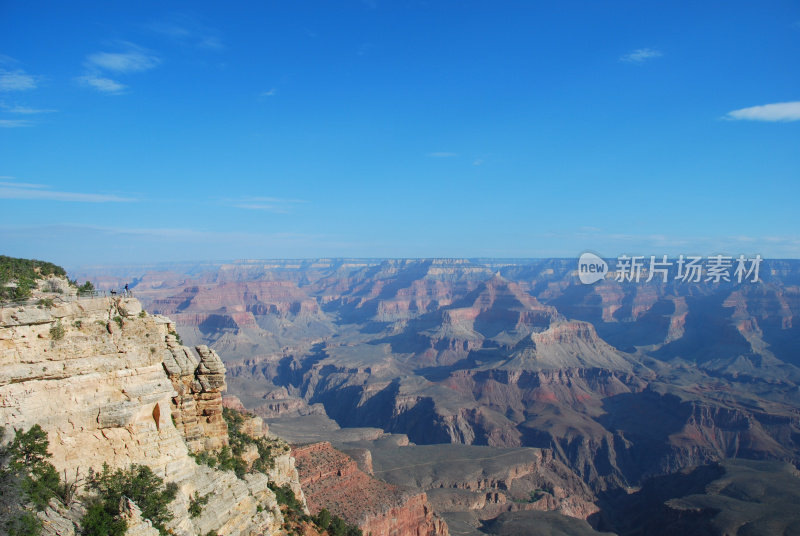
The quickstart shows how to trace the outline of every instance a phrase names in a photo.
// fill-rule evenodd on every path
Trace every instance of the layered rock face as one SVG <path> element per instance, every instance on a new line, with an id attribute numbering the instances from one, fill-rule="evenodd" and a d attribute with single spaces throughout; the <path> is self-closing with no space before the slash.
<path id="1" fill-rule="evenodd" d="M 190 536 L 214 531 L 221 535 L 271 534 L 280 530 L 283 519 L 268 482 L 292 482 L 300 489 L 289 453 L 278 457 L 272 474 L 248 474 L 241 480 L 232 473 L 198 465 L 189 455 L 190 450 L 211 449 L 226 443 L 226 427 L 221 418 L 221 391 L 224 387 L 224 369 L 217 355 L 200 346 L 196 352 L 176 344 L 168 318 L 146 315 L 137 300 L 121 298 L 79 299 L 47 306 L 0 307 L 0 423 L 8 432 L 38 424 L 47 432 L 54 466 L 61 473 L 86 475 L 91 467 L 98 471 L 105 463 L 115 469 L 140 464 L 150 467 L 156 474 L 179 485 L 178 497 L 169 505 L 176 518 L 167 525 L 172 534 Z M 75 526 L 68 513 L 49 512 L 59 522 L 48 522 L 47 527 L 60 527 L 58 534 L 72 534 Z M 191 517 L 187 509 L 194 493 L 210 498 L 199 517 Z M 130 508 L 127 515 L 137 518 L 136 508 Z"/>
<path id="2" fill-rule="evenodd" d="M 365 534 L 400 536 L 446 536 L 448 532 L 446 523 L 434 514 L 425 494 L 406 491 L 376 479 L 360 470 L 353 459 L 332 447 L 327 441 L 293 449 L 302 486 L 305 491 L 310 511 L 316 513 L 325 508 L 349 522 L 358 525 Z"/>
<path id="3" fill-rule="evenodd" d="M 558 511 L 568 516 L 585 519 L 598 511 L 594 494 L 568 467 L 553 458 L 550 450 L 526 448 L 506 449 L 460 445 L 431 445 L 421 446 L 407 445 L 374 449 L 373 465 L 378 476 L 394 484 L 424 489 L 436 511 L 440 513 L 471 512 L 479 519 L 491 519 L 503 512 L 526 510 Z"/>
<path id="4" fill-rule="evenodd" d="M 166 343 L 170 355 L 164 354 L 164 366 L 177 394 L 172 400 L 174 411 L 173 415 L 176 427 L 180 430 L 191 452 L 219 449 L 228 444 L 227 430 L 222 414 L 222 392 L 226 389 L 224 364 L 216 353 L 205 346 L 196 347 L 197 356 L 189 348 L 179 345 L 172 332 L 173 328 L 168 324 L 169 331 L 166 337 Z"/>

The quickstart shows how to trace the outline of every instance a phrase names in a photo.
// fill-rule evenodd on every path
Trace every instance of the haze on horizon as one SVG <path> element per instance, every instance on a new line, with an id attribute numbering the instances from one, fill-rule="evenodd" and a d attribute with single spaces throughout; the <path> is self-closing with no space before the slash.
<path id="1" fill-rule="evenodd" d="M 620 254 L 666 255 L 759 254 L 766 258 L 800 258 L 797 205 L 800 169 L 800 5 L 789 1 L 670 4 L 651 2 L 567 3 L 403 2 L 368 0 L 343 3 L 177 3 L 0 2 L 0 254 L 39 258 L 68 265 L 246 258 L 384 257 L 574 257 L 588 249 L 612 258 Z"/>

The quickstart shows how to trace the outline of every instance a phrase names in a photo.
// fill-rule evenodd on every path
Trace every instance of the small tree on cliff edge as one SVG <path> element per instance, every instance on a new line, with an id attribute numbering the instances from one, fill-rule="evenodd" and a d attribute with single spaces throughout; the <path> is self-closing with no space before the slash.
<path id="1" fill-rule="evenodd" d="M 60 484 L 59 476 L 48 460 L 50 456 L 48 450 L 49 444 L 46 434 L 39 425 L 35 425 L 26 432 L 17 431 L 11 443 L 0 447 L 0 525 L 10 536 L 34 536 L 40 533 L 41 523 L 30 508 L 42 510 L 56 494 Z M 0 438 L 5 431 L 0 427 Z"/>
<path id="2" fill-rule="evenodd" d="M 120 507 L 123 497 L 131 499 L 141 510 L 142 517 L 151 521 L 154 527 L 158 529 L 161 535 L 167 535 L 166 525 L 173 517 L 167 506 L 177 495 L 177 485 L 171 482 L 165 486 L 162 479 L 153 473 L 148 466 L 134 465 L 125 470 L 119 469 L 113 471 L 105 463 L 101 473 L 90 472 L 88 483 L 89 488 L 95 491 L 96 495 L 90 500 L 87 512 L 82 521 L 83 534 L 87 536 L 122 536 L 127 528 L 127 524 L 120 516 Z"/>

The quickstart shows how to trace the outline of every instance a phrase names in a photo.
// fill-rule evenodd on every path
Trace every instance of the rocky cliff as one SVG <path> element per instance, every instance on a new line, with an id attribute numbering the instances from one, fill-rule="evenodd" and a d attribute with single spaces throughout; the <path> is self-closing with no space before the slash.
<path id="1" fill-rule="evenodd" d="M 90 468 L 97 470 L 106 464 L 115 469 L 137 464 L 148 466 L 159 476 L 178 485 L 177 498 L 169 505 L 175 518 L 166 526 L 172 534 L 187 536 L 215 532 L 221 535 L 279 534 L 284 520 L 269 483 L 288 484 L 300 490 L 293 460 L 286 452 L 277 456 L 271 472 L 247 474 L 238 479 L 235 473 L 197 464 L 189 453 L 218 448 L 227 443 L 227 430 L 221 415 L 221 392 L 225 386 L 223 365 L 215 353 L 202 346 L 192 350 L 177 343 L 170 320 L 144 313 L 138 301 L 130 298 L 71 299 L 66 301 L 0 308 L 0 424 L 8 433 L 38 424 L 47 432 L 53 464 L 60 474 L 87 474 Z M 77 513 L 52 508 L 44 512 L 46 534 L 75 534 Z M 136 534 L 149 534 L 153 528 L 138 522 L 138 509 L 132 504 L 125 511 Z M 194 494 L 209 498 L 201 513 L 193 517 L 187 510 Z"/>
<path id="2" fill-rule="evenodd" d="M 293 448 L 302 487 L 307 495 L 309 508 L 314 514 L 324 508 L 346 520 L 359 526 L 365 534 L 400 536 L 448 536 L 447 524 L 434 514 L 425 493 L 411 492 L 376 479 L 359 469 L 356 462 L 344 453 L 335 449 L 327 441 Z"/>

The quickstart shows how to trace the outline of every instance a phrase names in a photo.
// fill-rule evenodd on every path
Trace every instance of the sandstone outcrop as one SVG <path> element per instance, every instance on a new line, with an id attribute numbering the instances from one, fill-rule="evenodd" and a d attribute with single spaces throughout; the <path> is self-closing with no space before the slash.
<path id="1" fill-rule="evenodd" d="M 178 344 L 173 332 L 175 327 L 167 323 L 166 344 L 169 352 L 164 354 L 163 364 L 177 394 L 172 400 L 174 422 L 184 437 L 190 450 L 196 452 L 218 449 L 228 444 L 227 431 L 222 415 L 222 392 L 226 389 L 224 364 L 216 353 L 205 346 L 198 346 L 194 353 L 187 347 Z"/>
<path id="2" fill-rule="evenodd" d="M 141 464 L 147 466 L 166 481 L 178 483 L 178 497 L 169 505 L 175 517 L 167 526 L 174 535 L 193 536 L 214 531 L 223 536 L 277 533 L 284 520 L 268 483 L 288 483 L 300 490 L 293 461 L 287 452 L 277 456 L 271 474 L 253 473 L 238 479 L 234 473 L 199 465 L 189 456 L 190 450 L 212 449 L 225 444 L 226 427 L 221 415 L 221 392 L 225 386 L 223 365 L 215 353 L 202 346 L 194 350 L 176 344 L 169 319 L 144 314 L 137 300 L 130 298 L 96 298 L 55 302 L 53 306 L 39 305 L 0 307 L 0 423 L 8 432 L 38 424 L 48 433 L 52 462 L 59 472 L 86 474 L 90 468 L 99 469 L 106 463 L 113 468 Z M 192 518 L 187 509 L 194 493 L 210 499 L 200 515 Z M 149 536 L 147 525 L 138 523 L 136 507 L 126 509 L 138 535 Z M 51 510 L 47 526 L 70 525 L 70 520 Z"/>

